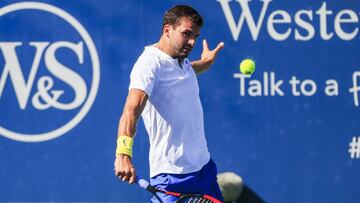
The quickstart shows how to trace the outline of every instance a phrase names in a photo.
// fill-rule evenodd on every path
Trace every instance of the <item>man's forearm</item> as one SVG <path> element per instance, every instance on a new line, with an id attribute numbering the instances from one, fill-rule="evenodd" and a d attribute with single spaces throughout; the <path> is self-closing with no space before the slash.
<path id="1" fill-rule="evenodd" d="M 132 157 L 132 155 L 134 139 L 136 131 L 137 122 L 139 118 L 142 111 L 142 109 L 141 105 L 137 105 L 133 106 L 133 105 L 127 103 L 125 106 L 124 111 L 121 117 L 119 124 L 117 143 L 117 146 L 115 155 L 117 156 L 121 156 L 126 155 L 130 157 Z"/>
<path id="2" fill-rule="evenodd" d="M 119 122 L 118 135 L 117 141 L 116 156 L 121 155 L 126 155 L 132 158 L 132 147 L 134 142 L 133 137 L 135 136 L 137 123 L 140 116 L 144 108 L 148 98 L 147 94 L 143 91 L 138 89 L 131 89 L 129 92 L 121 118 Z"/>
<path id="3" fill-rule="evenodd" d="M 137 123 L 144 108 L 148 97 L 145 92 L 135 89 L 131 89 L 128 96 L 121 118 L 119 122 L 118 136 L 125 135 L 132 137 L 135 136 Z"/>
<path id="4" fill-rule="evenodd" d="M 140 115 L 140 112 L 136 112 L 136 110 L 131 109 L 127 109 L 125 108 L 120 120 L 119 124 L 118 135 L 119 136 L 124 135 L 132 137 L 134 137 L 134 136 L 136 132 L 136 127 L 138 119 Z"/>

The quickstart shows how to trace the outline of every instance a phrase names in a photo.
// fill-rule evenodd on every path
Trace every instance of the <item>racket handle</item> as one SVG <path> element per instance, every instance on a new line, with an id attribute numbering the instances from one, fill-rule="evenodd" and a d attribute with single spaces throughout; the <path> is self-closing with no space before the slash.
<path id="1" fill-rule="evenodd" d="M 137 176 L 136 178 L 136 182 L 139 186 L 140 187 L 148 191 L 149 191 L 154 194 L 157 192 L 161 191 L 150 185 L 150 184 L 147 180 L 143 179 L 142 179 Z"/>
<path id="2" fill-rule="evenodd" d="M 140 177 L 136 177 L 136 182 L 141 188 L 146 189 L 147 189 L 150 184 L 149 183 L 147 180 L 139 178 Z"/>

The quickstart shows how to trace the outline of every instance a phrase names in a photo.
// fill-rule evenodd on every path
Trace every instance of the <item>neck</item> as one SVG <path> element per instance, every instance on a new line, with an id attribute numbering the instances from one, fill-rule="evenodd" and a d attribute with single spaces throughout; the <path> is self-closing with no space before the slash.
<path id="1" fill-rule="evenodd" d="M 172 52 L 171 54 L 170 48 L 165 38 L 162 36 L 156 46 L 159 49 L 170 56 L 173 57 Z"/>

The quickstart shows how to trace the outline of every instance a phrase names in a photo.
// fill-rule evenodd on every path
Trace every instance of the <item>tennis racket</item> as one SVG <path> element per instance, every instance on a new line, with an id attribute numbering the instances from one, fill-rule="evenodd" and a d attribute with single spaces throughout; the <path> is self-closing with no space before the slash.
<path id="1" fill-rule="evenodd" d="M 158 189 L 150 185 L 148 181 L 137 177 L 137 184 L 142 188 L 150 192 L 162 203 L 164 203 L 163 202 L 159 196 L 158 197 L 157 193 L 162 193 L 167 195 L 171 195 L 176 197 L 179 198 L 176 202 L 177 203 L 222 203 L 221 201 L 215 198 L 208 195 L 194 194 L 182 194 L 175 192 L 171 192 Z"/>

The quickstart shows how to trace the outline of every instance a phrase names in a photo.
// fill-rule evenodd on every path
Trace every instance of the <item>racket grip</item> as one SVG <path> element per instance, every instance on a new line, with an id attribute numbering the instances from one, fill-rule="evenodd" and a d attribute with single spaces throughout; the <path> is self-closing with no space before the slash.
<path id="1" fill-rule="evenodd" d="M 159 190 L 152 186 L 150 184 L 147 180 L 143 179 L 142 179 L 137 176 L 136 178 L 136 182 L 139 186 L 140 187 L 148 191 L 149 191 L 154 194 L 159 191 Z"/>
<path id="2" fill-rule="evenodd" d="M 144 179 L 142 179 L 138 177 L 136 177 L 136 181 L 139 186 L 144 189 L 148 189 L 149 184 L 150 186 L 149 182 Z"/>

